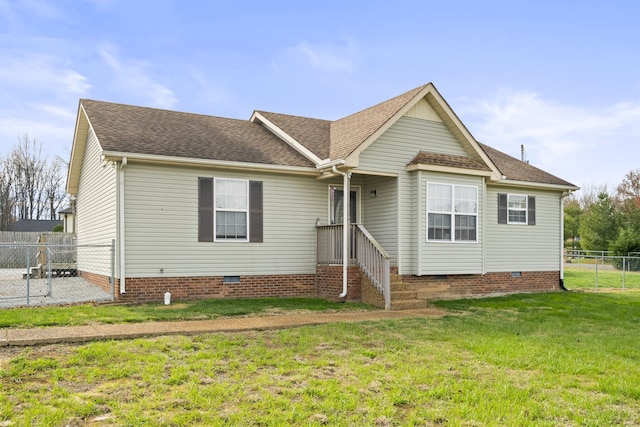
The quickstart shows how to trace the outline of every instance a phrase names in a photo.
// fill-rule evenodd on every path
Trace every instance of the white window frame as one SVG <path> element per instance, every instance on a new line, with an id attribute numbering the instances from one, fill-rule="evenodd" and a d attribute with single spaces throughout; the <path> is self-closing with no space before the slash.
<path id="1" fill-rule="evenodd" d="M 213 229 L 214 239 L 215 242 L 249 242 L 249 179 L 223 178 L 214 178 L 214 197 L 213 201 L 214 213 Z M 242 238 L 224 237 L 218 237 L 217 229 L 218 217 L 218 212 L 226 212 L 245 213 L 245 221 L 246 237 Z M 225 196 L 218 191 L 218 182 L 224 181 L 244 184 L 245 194 L 244 208 L 232 207 L 234 208 L 222 207 L 218 207 L 218 197 Z"/>
<path id="2" fill-rule="evenodd" d="M 458 243 L 462 244 L 469 243 L 477 243 L 479 231 L 478 218 L 478 211 L 479 207 L 478 196 L 479 195 L 478 186 L 453 184 L 438 182 L 431 182 L 427 181 L 426 186 L 426 235 L 425 237 L 427 242 Z M 451 191 L 450 210 L 429 210 L 429 185 L 437 185 L 449 187 Z M 429 239 L 429 215 L 434 214 L 449 215 L 451 223 L 450 235 L 450 239 Z M 475 240 L 456 240 L 456 216 L 475 217 Z M 475 210 L 472 212 L 457 212 L 456 205 L 456 200 L 457 190 L 463 188 L 472 189 L 475 195 Z"/>
<path id="3" fill-rule="evenodd" d="M 520 225 L 528 225 L 528 201 L 529 197 L 525 194 L 515 194 L 507 193 L 507 224 Z M 524 198 L 524 208 L 516 208 L 511 206 L 511 201 L 512 197 L 517 197 Z M 524 212 L 524 221 L 513 221 L 512 222 L 510 212 Z"/>

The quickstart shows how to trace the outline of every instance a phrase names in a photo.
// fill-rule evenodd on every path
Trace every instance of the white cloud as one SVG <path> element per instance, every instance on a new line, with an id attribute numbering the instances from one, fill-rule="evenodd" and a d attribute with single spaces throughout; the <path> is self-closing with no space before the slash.
<path id="1" fill-rule="evenodd" d="M 83 96 L 92 86 L 87 82 L 87 78 L 76 71 L 65 67 L 59 60 L 49 55 L 25 55 L 9 61 L 0 68 L 0 80 L 2 84 L 12 88 L 21 87 L 25 89 L 51 92 L 68 94 L 71 93 L 75 96 Z"/>
<path id="2" fill-rule="evenodd" d="M 276 69 L 284 69 L 294 66 L 302 66 L 317 71 L 331 73 L 339 73 L 350 74 L 354 72 L 358 56 L 358 50 L 354 42 L 350 39 L 346 39 L 343 44 L 336 45 L 322 44 L 312 44 L 305 40 L 303 40 L 295 46 L 286 50 L 284 56 L 272 62 L 272 66 Z"/>
<path id="3" fill-rule="evenodd" d="M 171 90 L 154 80 L 152 76 L 152 65 L 146 61 L 118 58 L 116 49 L 112 44 L 104 45 L 99 51 L 103 60 L 112 71 L 116 84 L 127 91 L 134 91 L 138 98 L 148 98 L 150 106 L 162 108 L 171 108 L 176 104 L 177 100 Z"/>
<path id="4" fill-rule="evenodd" d="M 637 143 L 640 139 L 640 104 L 628 102 L 594 107 L 564 104 L 544 99 L 534 92 L 501 90 L 497 95 L 485 100 L 466 100 L 461 112 L 473 118 L 467 121 L 472 132 L 478 140 L 518 158 L 521 144 L 525 146 L 527 159 L 534 165 L 578 184 L 586 182 L 611 183 L 615 185 L 626 172 L 639 166 L 628 154 L 637 152 Z"/>

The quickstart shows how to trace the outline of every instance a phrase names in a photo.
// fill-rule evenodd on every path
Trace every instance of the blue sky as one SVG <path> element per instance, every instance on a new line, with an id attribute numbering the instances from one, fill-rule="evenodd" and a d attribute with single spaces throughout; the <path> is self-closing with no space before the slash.
<path id="1" fill-rule="evenodd" d="M 477 140 L 520 158 L 520 144 L 524 144 L 529 162 L 580 186 L 607 184 L 614 188 L 629 170 L 640 169 L 640 1 L 546 1 L 404 1 L 317 1 L 55 0 L 0 0 L 0 155 L 6 155 L 25 132 L 41 143 L 49 156 L 69 157 L 79 97 L 235 118 L 248 119 L 254 109 L 334 120 L 432 81 Z"/>

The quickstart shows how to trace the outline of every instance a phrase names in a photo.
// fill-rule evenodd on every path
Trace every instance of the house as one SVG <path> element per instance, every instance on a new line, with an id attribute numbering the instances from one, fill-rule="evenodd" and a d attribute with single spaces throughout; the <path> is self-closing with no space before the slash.
<path id="1" fill-rule="evenodd" d="M 73 208 L 74 207 L 70 206 L 58 211 L 58 215 L 62 218 L 63 227 L 64 229 L 64 233 L 71 233 L 69 234 L 75 233 L 74 222 L 74 215 Z"/>
<path id="2" fill-rule="evenodd" d="M 431 82 L 359 112 L 334 121 L 255 111 L 247 121 L 81 99 L 79 105 L 66 190 L 76 201 L 76 229 L 78 244 L 115 242 L 114 277 L 119 301 L 160 301 L 167 290 L 177 299 L 311 296 L 362 301 L 395 308 L 424 304 L 427 299 L 557 290 L 562 288 L 563 198 L 577 186 L 476 141 Z M 79 253 L 78 271 L 86 278 L 108 289 L 110 261 L 83 260 Z"/>
<path id="3" fill-rule="evenodd" d="M 50 232 L 57 226 L 63 223 L 61 220 L 39 220 L 25 219 L 21 219 L 14 222 L 11 226 L 11 231 L 18 232 Z"/>

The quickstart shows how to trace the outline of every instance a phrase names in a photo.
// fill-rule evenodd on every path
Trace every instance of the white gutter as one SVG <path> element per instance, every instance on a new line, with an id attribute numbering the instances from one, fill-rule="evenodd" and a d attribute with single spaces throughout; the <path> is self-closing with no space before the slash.
<path id="1" fill-rule="evenodd" d="M 550 184 L 530 182 L 513 180 L 509 180 L 507 177 L 503 176 L 502 180 L 498 181 L 492 181 L 488 184 L 494 185 L 520 187 L 534 188 L 539 189 L 558 190 L 562 190 L 571 192 L 579 189 L 579 187 L 563 185 L 555 184 Z"/>
<path id="2" fill-rule="evenodd" d="M 120 230 L 119 236 L 120 272 L 120 294 L 126 294 L 125 279 L 125 230 L 124 189 L 125 189 L 124 182 L 125 174 L 124 169 L 127 164 L 127 157 L 122 157 L 121 164 L 119 170 L 119 232 Z"/>
<path id="3" fill-rule="evenodd" d="M 119 161 L 126 157 L 133 161 L 160 164 L 182 165 L 189 166 L 216 167 L 235 170 L 285 173 L 309 175 L 317 176 L 318 172 L 316 167 L 289 166 L 232 161 L 214 160 L 156 155 L 130 153 L 111 151 L 103 151 L 102 154 L 107 161 Z"/>
<path id="4" fill-rule="evenodd" d="M 336 165 L 332 165 L 333 172 L 343 176 L 343 292 L 339 296 L 339 298 L 345 298 L 347 294 L 348 271 L 350 250 L 349 252 L 349 228 L 350 224 L 349 217 L 350 188 L 349 188 L 351 173 L 338 171 Z"/>

